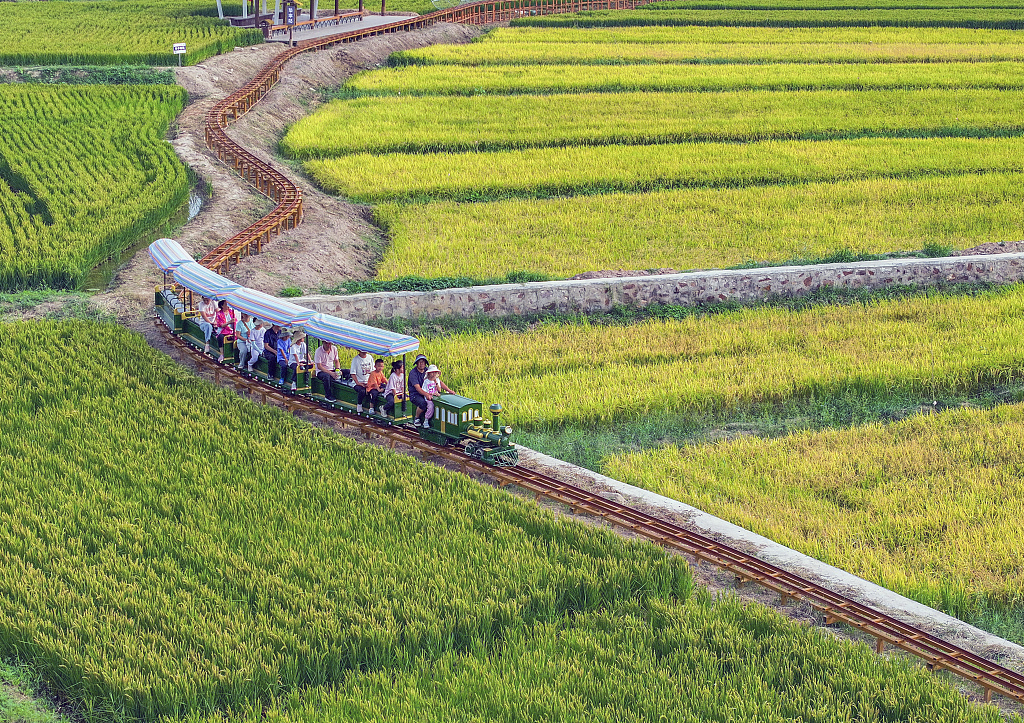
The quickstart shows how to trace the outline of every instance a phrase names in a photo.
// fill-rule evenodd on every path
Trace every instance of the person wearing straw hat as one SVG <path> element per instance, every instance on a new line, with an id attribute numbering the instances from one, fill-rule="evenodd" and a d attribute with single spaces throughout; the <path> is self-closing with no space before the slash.
<path id="1" fill-rule="evenodd" d="M 427 402 L 427 407 L 423 427 L 430 428 L 430 421 L 434 412 L 434 407 L 433 398 L 443 392 L 453 393 L 453 391 L 442 382 L 439 377 L 440 371 L 438 367 L 434 365 L 430 365 L 426 370 L 426 376 L 421 386 L 424 391 L 424 397 Z"/>
<path id="2" fill-rule="evenodd" d="M 305 340 L 305 333 L 302 329 L 298 329 L 292 336 L 288 356 L 288 370 L 285 374 L 285 382 L 290 382 L 292 392 L 297 389 L 297 379 L 299 366 L 302 364 L 309 364 L 308 352 Z"/>

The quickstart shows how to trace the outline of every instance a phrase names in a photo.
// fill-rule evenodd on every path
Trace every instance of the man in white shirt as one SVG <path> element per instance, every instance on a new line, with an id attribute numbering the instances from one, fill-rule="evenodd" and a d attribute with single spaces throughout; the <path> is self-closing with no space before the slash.
<path id="1" fill-rule="evenodd" d="M 329 341 L 324 341 L 316 351 L 314 355 L 314 362 L 316 369 L 316 377 L 324 386 L 325 399 L 329 402 L 336 402 L 334 384 L 340 377 L 340 372 L 337 368 L 338 356 L 337 348 Z"/>
<path id="2" fill-rule="evenodd" d="M 354 381 L 357 394 L 357 412 L 363 413 L 363 403 L 367 396 L 367 392 L 366 385 L 370 374 L 374 369 L 374 361 L 371 355 L 366 351 L 359 351 L 357 355 L 353 359 L 350 370 Z"/>

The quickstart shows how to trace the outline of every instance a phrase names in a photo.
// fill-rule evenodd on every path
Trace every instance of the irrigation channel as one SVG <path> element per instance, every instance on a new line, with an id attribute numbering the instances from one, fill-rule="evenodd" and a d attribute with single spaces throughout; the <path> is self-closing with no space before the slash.
<path id="1" fill-rule="evenodd" d="M 216 383 L 228 383 L 266 404 L 275 403 L 294 413 L 305 413 L 358 429 L 366 438 L 382 438 L 391 448 L 400 443 L 426 456 L 438 457 L 458 465 L 463 472 L 475 472 L 495 480 L 500 487 L 513 486 L 587 514 L 734 574 L 738 583 L 753 581 L 787 599 L 802 601 L 825 614 L 827 624 L 842 622 L 875 638 L 879 654 L 889 645 L 919 656 L 931 670 L 945 669 L 984 688 L 986 703 L 996 693 L 1024 704 L 1024 676 L 859 602 L 725 544 L 537 472 L 521 468 L 496 468 L 480 463 L 459 449 L 432 444 L 409 429 L 381 426 L 357 415 L 322 407 L 314 401 L 287 394 L 257 380 L 246 378 L 176 338 L 158 319 L 157 324 L 171 343 L 203 368 L 212 369 Z M 468 4 L 384 25 L 303 41 L 277 56 L 246 84 L 214 106 L 206 115 L 206 142 L 222 162 L 231 165 L 244 179 L 278 204 L 269 214 L 208 253 L 199 263 L 214 271 L 225 272 L 243 257 L 261 251 L 264 243 L 302 221 L 302 191 L 284 175 L 234 142 L 225 131 L 226 126 L 246 113 L 277 83 L 284 64 L 296 55 L 385 34 L 420 29 L 439 22 L 488 24 L 525 16 L 599 9 L 629 9 L 645 3 L 635 0 L 504 0 Z"/>

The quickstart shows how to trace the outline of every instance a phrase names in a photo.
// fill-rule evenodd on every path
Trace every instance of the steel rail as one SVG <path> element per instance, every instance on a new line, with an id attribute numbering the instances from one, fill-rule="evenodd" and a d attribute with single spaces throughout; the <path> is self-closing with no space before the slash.
<path id="1" fill-rule="evenodd" d="M 519 17 L 599 9 L 632 9 L 651 0 L 492 0 L 463 5 L 370 28 L 355 30 L 300 42 L 277 56 L 264 66 L 255 77 L 212 107 L 205 116 L 205 135 L 207 146 L 261 193 L 278 203 L 270 213 L 216 247 L 200 259 L 200 263 L 212 270 L 223 273 L 245 256 L 262 251 L 264 243 L 286 230 L 294 228 L 302 221 L 303 206 L 301 189 L 271 165 L 232 140 L 225 131 L 226 127 L 253 108 L 279 80 L 283 65 L 298 54 L 328 48 L 338 44 L 355 42 L 379 35 L 415 30 L 441 22 L 485 24 L 505 21 Z"/>
<path id="2" fill-rule="evenodd" d="M 402 427 L 383 427 L 370 419 L 318 404 L 313 400 L 289 394 L 263 382 L 240 375 L 233 368 L 219 364 L 170 332 L 159 317 L 156 323 L 171 344 L 182 350 L 202 367 L 213 370 L 217 384 L 224 384 L 226 379 L 236 388 L 265 403 L 277 403 L 292 413 L 302 412 L 357 429 L 367 438 L 377 437 L 387 440 L 390 449 L 401 443 L 425 455 L 435 456 L 457 464 L 463 473 L 471 471 L 494 479 L 499 487 L 514 486 L 581 512 L 601 518 L 604 522 L 630 531 L 656 543 L 734 574 L 738 584 L 749 581 L 780 594 L 781 599 L 802 601 L 825 614 L 826 624 L 841 622 L 874 637 L 878 654 L 889 644 L 921 658 L 931 670 L 945 669 L 983 688 L 986 703 L 995 693 L 1024 704 L 1024 675 L 989 660 L 869 606 L 727 544 L 536 471 L 520 467 L 498 468 L 482 463 L 456 447 L 445 447 L 422 439 L 415 431 Z"/>

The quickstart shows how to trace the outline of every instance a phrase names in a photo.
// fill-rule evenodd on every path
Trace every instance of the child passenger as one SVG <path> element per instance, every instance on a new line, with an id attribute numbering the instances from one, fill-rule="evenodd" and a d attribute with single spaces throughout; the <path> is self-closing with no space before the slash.
<path id="1" fill-rule="evenodd" d="M 400 400 L 404 400 L 405 383 L 404 366 L 403 361 L 394 361 L 391 367 L 391 373 L 384 391 L 385 397 L 384 414 L 394 416 L 395 403 L 396 399 Z"/>
<path id="2" fill-rule="evenodd" d="M 369 414 L 375 414 L 375 408 L 379 403 L 383 391 L 387 383 L 387 378 L 383 375 L 384 359 L 376 359 L 374 363 L 374 370 L 368 375 L 366 386 L 366 396 L 370 399 Z"/>
<path id="3" fill-rule="evenodd" d="M 440 370 L 436 365 L 431 365 L 427 368 L 425 382 L 421 385 L 425 393 L 424 396 L 427 401 L 427 408 L 424 421 L 423 426 L 429 428 L 434 411 L 433 397 L 443 392 L 453 393 L 453 391 L 440 380 Z"/>

